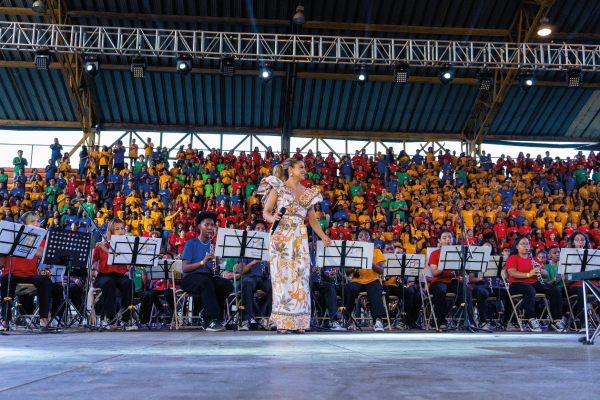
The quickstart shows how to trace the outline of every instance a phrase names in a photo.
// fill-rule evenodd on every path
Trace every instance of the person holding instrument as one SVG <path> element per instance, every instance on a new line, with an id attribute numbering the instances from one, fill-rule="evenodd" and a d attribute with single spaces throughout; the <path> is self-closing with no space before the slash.
<path id="1" fill-rule="evenodd" d="M 314 206 L 323 199 L 318 189 L 305 187 L 300 184 L 306 173 L 303 161 L 295 158 L 289 158 L 274 168 L 273 175 L 265 178 L 261 182 L 257 192 L 263 196 L 264 209 L 263 216 L 268 224 L 278 224 L 270 239 L 270 259 L 273 300 L 272 312 L 270 320 L 276 324 L 278 333 L 304 333 L 310 326 L 311 311 L 309 282 L 311 273 L 307 230 L 305 220 L 307 216 L 312 229 L 321 239 L 326 247 L 332 242 L 324 233 L 315 215 Z M 274 213 L 274 209 L 279 211 L 283 208 L 287 209 L 285 215 Z"/>
<path id="2" fill-rule="evenodd" d="M 204 328 L 208 331 L 217 332 L 226 331 L 221 322 L 222 310 L 226 299 L 233 290 L 233 286 L 229 280 L 219 276 L 215 276 L 212 270 L 215 260 L 211 239 L 215 229 L 215 224 L 217 217 L 215 213 L 205 211 L 200 213 L 196 219 L 200 232 L 199 236 L 188 241 L 185 245 L 182 256 L 182 265 L 183 277 L 181 283 L 181 288 L 191 294 L 200 295 L 203 306 L 203 315 Z"/>
<path id="3" fill-rule="evenodd" d="M 112 265 L 108 264 L 109 253 L 111 252 L 110 244 L 110 240 L 113 235 L 125 235 L 125 229 L 123 221 L 117 218 L 115 218 L 108 223 L 105 241 L 97 243 L 93 253 L 93 262 L 98 262 L 98 273 L 93 287 L 101 289 L 101 295 L 96 305 L 96 315 L 101 317 L 105 314 L 109 321 L 115 318 L 116 311 L 114 300 L 117 287 L 122 293 L 122 308 L 130 307 L 133 301 L 133 293 L 132 282 L 127 275 L 128 269 L 126 265 Z M 122 320 L 126 324 L 132 316 L 129 310 L 123 314 Z M 108 326 L 108 321 L 102 321 L 103 326 Z"/>
<path id="4" fill-rule="evenodd" d="M 438 249 L 431 253 L 428 264 L 431 270 L 433 277 L 432 282 L 429 289 L 432 297 L 433 306 L 438 328 L 441 332 L 447 328 L 446 321 L 446 293 L 456 293 L 455 304 L 463 301 L 463 286 L 459 280 L 460 271 L 440 270 L 438 267 L 440 261 L 441 247 L 452 245 L 454 237 L 451 231 L 447 229 L 442 229 L 439 234 L 438 239 Z M 467 310 L 470 320 L 474 322 L 473 311 L 473 304 L 471 291 L 467 286 Z"/>
<path id="5" fill-rule="evenodd" d="M 567 291 L 569 296 L 576 295 L 577 297 L 577 301 L 573 310 L 574 314 L 573 318 L 578 318 L 584 304 L 583 289 L 583 285 L 582 281 L 571 281 L 567 279 L 567 273 L 563 277 L 568 288 Z M 568 244 L 564 247 L 579 249 L 590 249 L 592 248 L 589 242 L 587 235 L 580 231 L 575 231 L 569 238 Z M 580 324 L 584 324 L 584 320 L 580 317 Z M 583 326 L 582 331 L 585 331 L 585 326 Z"/>
<path id="6" fill-rule="evenodd" d="M 523 295 L 522 303 L 526 320 L 528 318 L 527 327 L 534 332 L 541 332 L 541 328 L 535 313 L 535 293 L 545 293 L 550 303 L 550 312 L 555 315 L 562 315 L 562 298 L 560 289 L 543 281 L 543 278 L 548 277 L 548 272 L 541 266 L 533 261 L 530 252 L 530 245 L 529 240 L 525 237 L 519 237 L 515 242 L 512 249 L 510 255 L 506 261 L 506 268 L 509 278 L 509 291 L 511 295 Z M 558 332 L 566 332 L 566 327 L 564 321 L 554 318 L 553 323 L 549 326 Z"/>
<path id="7" fill-rule="evenodd" d="M 383 266 L 385 262 L 385 258 L 380 249 L 374 249 L 372 265 L 372 269 L 360 269 L 357 276 L 350 283 L 345 286 L 346 290 L 345 300 L 347 311 L 351 314 L 355 306 L 356 298 L 360 292 L 366 291 L 374 324 L 374 332 L 384 332 L 383 320 L 386 316 L 386 310 L 382 299 L 383 289 L 379 276 L 383 273 Z M 365 228 L 358 229 L 357 237 L 358 241 L 367 242 L 371 242 L 372 238 L 369 230 Z M 352 274 L 357 271 L 348 267 L 345 274 Z"/>

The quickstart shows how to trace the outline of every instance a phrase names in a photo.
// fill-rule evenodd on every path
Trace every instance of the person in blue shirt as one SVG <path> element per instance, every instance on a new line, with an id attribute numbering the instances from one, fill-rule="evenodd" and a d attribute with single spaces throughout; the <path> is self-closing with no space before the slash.
<path id="1" fill-rule="evenodd" d="M 202 299 L 203 309 L 203 318 L 205 325 L 205 330 L 215 332 L 225 331 L 225 327 L 221 323 L 222 308 L 227 298 L 233 290 L 233 286 L 230 280 L 215 275 L 211 267 L 215 261 L 215 257 L 211 249 L 212 243 L 208 238 L 212 238 L 217 218 L 216 214 L 211 212 L 202 212 L 196 217 L 196 222 L 200 230 L 200 235 L 188 241 L 185 245 L 182 256 L 182 265 L 183 277 L 181 283 L 181 289 L 191 294 L 199 295 Z"/>
<path id="2" fill-rule="evenodd" d="M 58 170 L 57 165 L 56 167 L 54 159 L 49 159 L 48 163 L 50 164 L 45 167 L 46 175 L 46 183 L 49 184 L 50 179 L 54 179 Z"/>
<path id="3" fill-rule="evenodd" d="M 337 222 L 345 222 L 349 221 L 349 217 L 347 205 L 345 205 L 345 208 L 335 213 L 333 217 L 333 220 Z"/>
<path id="4" fill-rule="evenodd" d="M 158 163 L 163 161 L 163 155 L 162 148 L 158 147 L 157 146 L 156 151 L 153 152 L 151 156 L 153 162 Z"/>
<path id="5" fill-rule="evenodd" d="M 142 194 L 148 193 L 152 191 L 153 191 L 153 186 L 149 177 L 147 178 L 146 179 L 146 183 L 143 184 L 140 189 Z"/>
<path id="6" fill-rule="evenodd" d="M 146 179 L 149 175 L 149 173 L 146 166 L 144 165 L 143 165 L 141 170 L 136 175 L 138 187 L 139 188 L 141 189 L 141 186 L 146 183 Z"/>
<path id="7" fill-rule="evenodd" d="M 61 188 L 65 188 L 66 187 L 68 182 L 67 181 L 64 176 L 64 172 L 60 171 L 62 172 L 59 172 L 59 176 L 56 180 L 56 182 Z"/>
<path id="8" fill-rule="evenodd" d="M 198 168 L 188 164 L 187 167 L 184 172 L 185 175 L 188 176 L 191 174 L 195 177 L 198 172 Z"/>
<path id="9" fill-rule="evenodd" d="M 327 214 L 330 214 L 330 208 L 332 205 L 332 204 L 329 200 L 329 196 L 325 193 L 323 196 L 325 200 L 320 202 L 319 204 L 321 205 L 321 211 Z"/>
<path id="10" fill-rule="evenodd" d="M 49 146 L 52 150 L 51 159 L 56 163 L 57 163 L 61 160 L 62 156 L 62 151 L 63 147 L 59 143 L 59 142 L 58 138 L 55 138 L 53 144 Z"/>
<path id="11" fill-rule="evenodd" d="M 562 184 L 559 180 L 558 182 L 558 177 L 554 176 L 551 182 L 549 182 L 549 185 L 548 185 L 551 190 L 551 191 L 558 190 L 562 189 Z"/>
<path id="12" fill-rule="evenodd" d="M 65 229 L 70 230 L 70 226 L 73 222 L 74 223 L 78 224 L 79 222 L 78 216 L 74 214 L 73 209 L 69 207 L 66 211 L 67 212 L 66 214 L 62 216 L 61 223 L 62 221 L 63 226 L 68 227 Z"/>
<path id="13" fill-rule="evenodd" d="M 384 177 L 384 181 L 387 181 L 388 172 L 387 168 L 389 164 L 387 160 L 385 159 L 383 155 L 382 155 L 377 162 L 377 172 Z"/>
<path id="14" fill-rule="evenodd" d="M 491 155 L 486 155 L 486 151 L 482 151 L 482 155 L 479 158 L 479 160 L 480 164 L 484 171 L 489 171 L 491 168 Z"/>
<path id="15" fill-rule="evenodd" d="M 455 187 L 458 188 L 462 185 L 466 185 L 466 181 L 465 179 L 461 177 L 459 173 L 456 173 L 455 178 Z"/>
<path id="16" fill-rule="evenodd" d="M 7 196 L 8 196 L 8 193 L 5 182 L 0 182 L 0 195 Z"/>
<path id="17" fill-rule="evenodd" d="M 497 194 L 498 193 L 501 195 L 502 199 L 507 198 L 508 198 L 508 201 L 509 205 L 512 204 L 512 199 L 514 195 L 515 191 L 515 189 L 509 189 L 507 184 L 506 183 L 502 185 L 502 189 L 497 190 Z"/>
<path id="18" fill-rule="evenodd" d="M 546 176 L 545 175 L 541 175 L 541 177 L 538 182 L 536 186 L 546 192 L 550 192 L 550 190 L 548 184 L 548 180 Z"/>
<path id="19" fill-rule="evenodd" d="M 575 191 L 577 186 L 576 181 L 572 175 L 573 174 L 569 171 L 564 181 L 565 189 L 567 192 L 573 192 Z"/>
<path id="20" fill-rule="evenodd" d="M 22 187 L 22 183 L 20 181 L 16 181 L 18 182 L 15 182 L 15 187 L 12 189 L 11 190 L 9 194 L 12 196 L 14 196 L 21 199 L 24 197 L 25 191 Z"/>
<path id="21" fill-rule="evenodd" d="M 424 157 L 420 155 L 420 150 L 418 149 L 417 148 L 415 156 L 413 156 L 413 160 L 416 165 L 422 165 L 420 164 L 424 161 Z"/>
<path id="22" fill-rule="evenodd" d="M 158 191 L 158 193 L 160 200 L 164 205 L 165 210 L 167 210 L 169 205 L 170 199 L 172 192 L 168 189 L 168 185 L 169 184 L 165 183 L 162 189 Z"/>
<path id="23" fill-rule="evenodd" d="M 348 156 L 345 156 L 341 166 L 342 168 L 342 173 L 345 178 L 346 178 L 347 182 L 350 182 L 352 179 L 352 170 L 353 166 L 351 160 Z"/>
<path id="24" fill-rule="evenodd" d="M 448 159 L 444 158 L 444 164 L 440 166 L 440 168 L 443 172 L 443 175 L 446 176 L 450 175 L 450 177 L 453 173 L 454 169 L 453 165 L 449 163 Z"/>
<path id="25" fill-rule="evenodd" d="M 221 200 L 225 200 L 225 203 L 228 208 L 231 200 L 231 198 L 226 194 L 226 190 L 225 187 L 221 187 L 220 192 L 216 199 L 217 200 L 217 204 L 220 205 L 221 204 Z"/>
<path id="26" fill-rule="evenodd" d="M 35 203 L 35 207 L 36 209 L 40 207 L 41 206 L 44 211 L 47 210 L 50 203 L 47 200 L 47 196 L 44 192 L 44 194 L 42 194 L 40 200 L 39 200 Z"/>
<path id="27" fill-rule="evenodd" d="M 132 192 L 136 190 L 136 188 L 133 181 L 128 181 L 127 185 L 123 190 L 124 195 L 128 197 Z"/>
<path id="28" fill-rule="evenodd" d="M 510 201 L 508 197 L 503 197 L 503 201 L 501 206 L 503 212 L 507 213 L 510 211 L 511 205 Z"/>
<path id="29" fill-rule="evenodd" d="M 272 163 L 272 167 L 273 169 L 278 165 L 282 163 L 278 154 L 276 154 L 271 162 Z"/>
<path id="30" fill-rule="evenodd" d="M 211 177 L 212 181 L 212 182 L 216 182 L 216 178 L 220 176 L 219 172 L 217 171 L 215 166 L 214 165 L 211 167 L 211 171 L 207 174 Z"/>
<path id="31" fill-rule="evenodd" d="M 124 149 L 123 144 L 121 140 L 119 140 L 116 146 L 113 151 L 114 157 L 114 168 L 119 172 L 124 169 L 125 147 Z"/>
<path id="32" fill-rule="evenodd" d="M 113 172 L 112 174 L 108 176 L 108 182 L 109 182 L 113 183 L 115 190 L 122 190 L 123 178 L 119 173 L 119 169 L 116 167 L 113 168 Z"/>
<path id="33" fill-rule="evenodd" d="M 521 227 L 524 220 L 528 218 L 525 217 L 525 209 L 521 209 L 519 213 L 519 216 L 515 218 L 515 222 L 519 228 Z"/>

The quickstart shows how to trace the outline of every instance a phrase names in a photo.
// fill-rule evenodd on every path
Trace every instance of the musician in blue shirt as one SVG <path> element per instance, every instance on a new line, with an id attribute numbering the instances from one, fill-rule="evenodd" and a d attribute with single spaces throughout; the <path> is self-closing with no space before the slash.
<path id="1" fill-rule="evenodd" d="M 200 235 L 196 238 L 189 240 L 185 245 L 182 257 L 182 264 L 183 278 L 180 287 L 188 293 L 200 295 L 202 299 L 204 327 L 208 331 L 218 332 L 225 331 L 225 327 L 221 324 L 222 309 L 226 299 L 232 292 L 233 286 L 229 280 L 215 275 L 211 270 L 216 261 L 214 254 L 211 250 L 212 245 L 211 241 L 217 218 L 216 214 L 209 212 L 201 212 L 195 221 L 200 229 Z"/>

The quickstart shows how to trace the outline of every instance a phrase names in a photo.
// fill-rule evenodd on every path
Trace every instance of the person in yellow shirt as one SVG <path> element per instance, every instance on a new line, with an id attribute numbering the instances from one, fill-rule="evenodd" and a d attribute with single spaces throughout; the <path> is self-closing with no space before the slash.
<path id="1" fill-rule="evenodd" d="M 370 215 L 369 214 L 367 209 L 365 209 L 364 208 L 362 216 L 361 214 L 358 219 L 359 225 L 362 228 L 364 228 L 367 222 L 372 222 L 372 219 Z"/>
<path id="2" fill-rule="evenodd" d="M 66 180 L 69 176 L 70 171 L 71 173 L 71 167 L 69 158 L 65 158 L 60 164 L 58 168 L 60 172 L 63 172 Z"/>
<path id="3" fill-rule="evenodd" d="M 93 150 L 90 155 L 94 160 L 96 165 L 98 165 L 100 154 L 99 146 L 98 145 L 94 145 L 93 148 Z"/>
<path id="4" fill-rule="evenodd" d="M 133 211 L 132 213 L 132 217 L 128 224 L 131 228 L 131 233 L 136 236 L 141 236 L 142 234 L 142 222 L 139 218 L 137 211 Z"/>
<path id="5" fill-rule="evenodd" d="M 180 193 L 177 199 L 181 199 L 183 204 L 185 205 L 186 204 L 189 202 L 189 196 L 186 188 L 182 188 L 181 195 Z"/>
<path id="6" fill-rule="evenodd" d="M 129 146 L 129 151 L 130 165 L 134 165 L 138 157 L 138 146 L 136 143 L 136 139 L 132 139 L 132 140 Z"/>
<path id="7" fill-rule="evenodd" d="M 151 140 L 151 138 L 147 138 L 147 142 L 145 143 L 144 144 L 145 157 L 144 161 L 145 161 L 147 168 L 150 164 L 150 162 L 153 151 L 154 145 Z"/>
<path id="8" fill-rule="evenodd" d="M 103 146 L 101 152 L 99 152 L 98 157 L 98 163 L 100 170 L 102 170 L 106 171 L 108 177 L 109 169 L 109 164 L 110 158 L 107 146 Z"/>
<path id="9" fill-rule="evenodd" d="M 173 177 L 170 176 L 166 168 L 163 168 L 162 171 L 161 175 L 159 178 L 159 183 L 161 188 L 164 188 L 164 185 L 167 183 L 172 183 L 173 181 Z"/>
<path id="10" fill-rule="evenodd" d="M 362 213 L 364 208 L 365 204 L 364 192 L 360 191 L 358 191 L 353 199 L 353 203 L 359 213 Z"/>
<path id="11" fill-rule="evenodd" d="M 386 315 L 386 311 L 382 296 L 383 288 L 380 279 L 380 275 L 383 274 L 383 266 L 386 259 L 380 249 L 374 249 L 373 254 L 372 269 L 361 269 L 357 271 L 358 276 L 353 277 L 353 281 L 346 285 L 345 308 L 351 314 L 354 308 L 358 293 L 366 291 L 374 324 L 374 328 L 375 332 L 384 332 L 383 319 Z M 366 229 L 362 228 L 357 231 L 357 241 L 362 242 L 372 242 L 371 232 Z M 347 269 L 347 273 L 352 274 L 356 271 L 353 269 Z"/>
<path id="12" fill-rule="evenodd" d="M 471 205 L 468 201 L 461 212 L 461 215 L 465 225 L 465 227 L 470 228 L 474 227 L 474 212 L 471 208 Z"/>

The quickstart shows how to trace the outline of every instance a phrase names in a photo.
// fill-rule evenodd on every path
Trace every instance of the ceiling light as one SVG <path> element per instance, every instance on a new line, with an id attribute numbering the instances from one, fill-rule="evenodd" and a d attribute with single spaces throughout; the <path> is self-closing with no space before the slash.
<path id="1" fill-rule="evenodd" d="M 530 90 L 534 83 L 534 74 L 532 71 L 524 70 L 520 70 L 517 76 L 518 76 L 519 80 L 519 85 L 521 89 L 522 90 L 526 92 Z"/>
<path id="2" fill-rule="evenodd" d="M 193 58 L 188 55 L 181 55 L 177 57 L 177 70 L 182 76 L 186 76 L 191 72 L 192 68 L 192 62 Z"/>
<path id="3" fill-rule="evenodd" d="M 145 77 L 146 69 L 146 62 L 143 58 L 137 57 L 132 59 L 131 66 L 131 71 L 134 78 L 143 78 Z"/>
<path id="4" fill-rule="evenodd" d="M 478 85 L 480 90 L 483 91 L 488 91 L 491 89 L 493 82 L 493 75 L 491 71 L 487 70 L 481 70 L 478 74 Z"/>
<path id="5" fill-rule="evenodd" d="M 271 81 L 273 79 L 274 75 L 272 64 L 268 63 L 264 63 L 263 67 L 260 68 L 259 73 L 259 78 L 264 82 L 262 83 L 267 83 Z"/>
<path id="6" fill-rule="evenodd" d="M 582 72 L 581 68 L 575 67 L 570 67 L 567 73 L 567 81 L 568 87 L 579 87 L 581 83 L 582 77 Z"/>
<path id="7" fill-rule="evenodd" d="M 40 70 L 48 70 L 48 69 L 50 62 L 50 54 L 49 50 L 43 49 L 35 51 L 34 63 L 35 63 L 37 69 Z"/>
<path id="8" fill-rule="evenodd" d="M 97 56 L 86 56 L 84 59 L 84 68 L 87 74 L 92 77 L 96 77 L 99 73 L 100 62 Z"/>
<path id="9" fill-rule="evenodd" d="M 394 72 L 395 78 L 396 83 L 406 83 L 409 77 L 410 73 L 409 68 L 409 64 L 407 63 L 399 63 L 401 64 L 397 64 L 394 68 Z"/>
<path id="10" fill-rule="evenodd" d="M 443 85 L 447 85 L 448 84 L 453 80 L 454 76 L 454 69 L 452 65 L 450 64 L 444 64 L 439 68 L 438 69 L 438 77 L 440 81 Z"/>
<path id="11" fill-rule="evenodd" d="M 235 67 L 235 61 L 234 57 L 230 56 L 223 56 L 221 60 L 221 71 L 223 75 L 223 76 L 232 77 L 235 73 L 236 68 Z"/>
<path id="12" fill-rule="evenodd" d="M 354 81 L 358 83 L 356 84 L 360 87 L 364 86 L 368 81 L 368 74 L 367 69 L 365 66 L 363 66 L 355 68 Z"/>
<path id="13" fill-rule="evenodd" d="M 549 20 L 546 18 L 542 18 L 540 21 L 540 25 L 537 33 L 538 33 L 539 36 L 547 36 L 551 34 L 552 32 L 551 26 L 549 24 Z"/>
<path id="14" fill-rule="evenodd" d="M 293 23 L 299 25 L 305 24 L 306 20 L 304 13 L 303 15 L 304 8 L 302 5 L 298 5 L 296 9 L 296 12 L 293 17 Z"/>
<path id="15" fill-rule="evenodd" d="M 42 0 L 37 0 L 33 3 L 32 8 L 32 9 L 34 12 L 44 14 L 48 9 L 46 2 Z"/>

